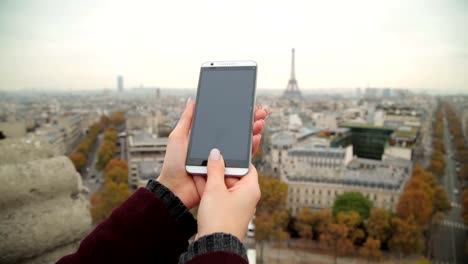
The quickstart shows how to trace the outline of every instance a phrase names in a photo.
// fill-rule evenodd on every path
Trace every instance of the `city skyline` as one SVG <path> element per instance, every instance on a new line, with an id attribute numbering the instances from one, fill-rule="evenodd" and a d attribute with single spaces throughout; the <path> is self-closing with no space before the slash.
<path id="1" fill-rule="evenodd" d="M 0 69 L 2 73 L 0 80 L 0 91 L 11 91 L 42 87 L 47 89 L 82 90 L 111 89 L 115 87 L 115 75 L 125 76 L 126 87 L 196 88 L 201 63 L 208 60 L 254 59 L 259 65 L 258 88 L 285 89 L 290 74 L 290 49 L 296 48 L 296 75 L 302 91 L 314 89 L 339 87 L 345 89 L 372 87 L 410 88 L 453 93 L 468 91 L 468 78 L 464 71 L 468 66 L 468 27 L 468 4 L 458 1 L 387 1 L 376 3 L 372 1 L 345 2 L 333 1 L 325 3 L 304 1 L 290 2 L 244 2 L 229 4 L 209 1 L 185 2 L 182 9 L 178 3 L 84 1 L 77 3 L 16 1 L 0 3 Z"/>

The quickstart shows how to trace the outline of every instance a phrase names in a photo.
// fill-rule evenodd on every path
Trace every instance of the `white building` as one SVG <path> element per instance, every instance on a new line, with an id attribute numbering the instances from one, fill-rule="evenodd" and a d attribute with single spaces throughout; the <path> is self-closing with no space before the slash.
<path id="1" fill-rule="evenodd" d="M 65 135 L 64 136 L 66 147 L 66 153 L 69 154 L 76 148 L 81 138 L 82 134 L 81 119 L 79 114 L 73 113 L 68 113 L 58 118 L 57 123 L 64 128 Z"/>
<path id="2" fill-rule="evenodd" d="M 129 185 L 133 188 L 137 188 L 141 186 L 145 186 L 149 179 L 155 179 L 159 176 L 163 163 L 168 141 L 168 138 L 158 138 L 155 134 L 150 134 L 144 131 L 136 132 L 129 135 L 127 141 L 127 150 L 129 169 Z"/>
<path id="3" fill-rule="evenodd" d="M 321 209 L 332 207 L 336 196 L 348 192 L 360 192 L 373 202 L 374 206 L 391 210 L 395 210 L 400 194 L 406 182 L 411 174 L 412 165 L 410 161 L 396 160 L 379 161 L 363 159 L 354 159 L 345 167 L 340 169 L 328 168 L 320 168 L 312 169 L 306 174 L 302 174 L 298 176 L 292 172 L 286 177 L 289 188 L 288 193 L 287 205 L 291 210 L 293 214 L 303 208 Z"/>

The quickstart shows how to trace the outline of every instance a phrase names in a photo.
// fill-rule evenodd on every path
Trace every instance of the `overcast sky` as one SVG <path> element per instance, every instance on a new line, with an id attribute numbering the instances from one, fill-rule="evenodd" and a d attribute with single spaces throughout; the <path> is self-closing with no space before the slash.
<path id="1" fill-rule="evenodd" d="M 259 66 L 257 87 L 262 88 L 285 88 L 289 77 L 291 48 L 296 47 L 296 76 L 301 89 L 332 87 L 400 87 L 434 89 L 449 91 L 468 91 L 468 1 L 464 0 L 338 1 L 273 1 L 204 1 L 95 1 L 32 1 L 0 0 L 0 90 L 14 90 L 27 88 L 96 89 L 116 87 L 116 75 L 123 74 L 126 87 L 145 86 L 157 86 L 165 88 L 196 88 L 200 64 L 209 60 L 232 60 L 249 59 L 257 61 Z"/>

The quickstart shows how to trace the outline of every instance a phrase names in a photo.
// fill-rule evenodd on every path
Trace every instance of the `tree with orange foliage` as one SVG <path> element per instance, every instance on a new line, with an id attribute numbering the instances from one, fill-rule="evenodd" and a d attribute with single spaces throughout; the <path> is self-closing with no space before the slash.
<path id="1" fill-rule="evenodd" d="M 74 165 L 76 170 L 79 172 L 86 166 L 87 159 L 85 155 L 82 154 L 84 153 L 78 152 L 74 152 L 70 157 L 70 159 Z"/>
<path id="2" fill-rule="evenodd" d="M 116 143 L 114 142 L 105 140 L 101 145 L 97 154 L 98 159 L 96 165 L 97 170 L 101 170 L 106 166 L 108 162 L 114 158 L 116 154 Z"/>
<path id="3" fill-rule="evenodd" d="M 117 183 L 127 183 L 128 181 L 128 170 L 125 170 L 120 167 L 116 167 L 106 172 L 105 171 L 104 178 L 106 182 L 107 182 L 111 181 Z"/>
<path id="4" fill-rule="evenodd" d="M 369 261 L 374 260 L 380 260 L 382 253 L 380 249 L 381 245 L 381 243 L 378 239 L 374 239 L 370 237 L 368 237 L 366 241 L 363 245 L 360 250 L 360 255 L 365 258 Z"/>
<path id="5" fill-rule="evenodd" d="M 295 226 L 298 232 L 300 237 L 306 239 L 312 239 L 313 237 L 313 231 L 312 227 L 314 223 L 314 214 L 310 208 L 303 208 L 296 213 L 296 217 Z"/>
<path id="6" fill-rule="evenodd" d="M 119 159 L 113 159 L 109 161 L 105 168 L 105 173 L 106 173 L 111 170 L 117 167 L 118 167 L 124 170 L 128 171 L 128 165 L 127 161 Z"/>
<path id="7" fill-rule="evenodd" d="M 284 231 L 287 225 L 288 213 L 286 206 L 286 200 L 288 192 L 288 188 L 287 184 L 274 177 L 267 177 L 260 173 L 259 174 L 259 183 L 262 194 L 261 198 L 257 206 L 256 212 L 255 225 L 255 235 L 256 241 L 260 243 L 261 249 L 260 256 L 263 261 L 263 255 L 264 243 L 267 241 L 274 240 L 279 241 L 287 238 L 287 233 Z"/>
<path id="8" fill-rule="evenodd" d="M 463 204 L 462 212 L 461 212 L 464 222 L 465 225 L 468 225 L 468 189 L 465 189 L 462 194 L 462 206 Z"/>
<path id="9" fill-rule="evenodd" d="M 361 226 L 362 220 L 359 213 L 355 211 L 345 211 L 337 213 L 336 222 L 339 224 L 343 224 L 347 227 L 348 231 L 348 236 L 347 236 L 351 241 L 353 244 L 364 238 L 365 234 L 363 229 L 359 228 L 360 224 Z"/>
<path id="10" fill-rule="evenodd" d="M 424 241 L 422 235 L 421 229 L 413 218 L 403 219 L 397 217 L 392 219 L 393 235 L 389 242 L 390 249 L 398 253 L 400 256 L 418 253 L 421 253 L 424 245 Z"/>
<path id="11" fill-rule="evenodd" d="M 386 243 L 390 239 L 392 235 L 392 230 L 391 221 L 392 217 L 391 212 L 385 209 L 381 208 L 373 208 L 370 215 L 368 219 L 366 228 L 369 236 L 370 237 L 375 239 L 382 243 Z"/>
<path id="12" fill-rule="evenodd" d="M 118 206 L 130 196 L 130 191 L 127 183 L 116 183 L 108 180 L 105 184 L 102 190 L 92 194 L 90 199 L 91 207 L 90 209 L 94 225 L 97 224 L 109 217 L 113 210 Z"/>
<path id="13" fill-rule="evenodd" d="M 109 118 L 110 123 L 111 123 L 115 126 L 119 126 L 124 124 L 125 122 L 125 112 L 119 111 L 120 112 L 115 112 L 110 115 Z"/>
<path id="14" fill-rule="evenodd" d="M 352 253 L 354 250 L 354 246 L 352 240 L 348 238 L 349 231 L 348 227 L 344 224 L 332 223 L 328 225 L 327 229 L 322 232 L 319 237 L 320 245 L 321 248 L 331 250 L 333 254 L 334 258 L 334 262 L 337 263 L 337 255 L 344 255 Z"/>
<path id="15" fill-rule="evenodd" d="M 104 140 L 106 141 L 117 142 L 118 138 L 117 130 L 109 128 L 105 130 L 104 135 Z"/>

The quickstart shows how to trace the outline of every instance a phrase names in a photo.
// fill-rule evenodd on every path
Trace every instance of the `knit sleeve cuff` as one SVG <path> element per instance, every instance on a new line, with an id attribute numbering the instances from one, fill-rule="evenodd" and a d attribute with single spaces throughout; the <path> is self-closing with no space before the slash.
<path id="1" fill-rule="evenodd" d="M 189 245 L 188 250 L 180 256 L 179 260 L 179 264 L 186 263 L 197 256 L 212 252 L 221 251 L 225 251 L 237 254 L 241 256 L 248 262 L 248 260 L 245 247 L 240 240 L 236 237 L 232 235 L 224 233 L 215 233 L 210 235 L 204 236 L 200 238 L 196 241 Z"/>
<path id="2" fill-rule="evenodd" d="M 195 234 L 197 231 L 197 223 L 193 216 L 188 209 L 176 195 L 164 185 L 154 180 L 149 180 L 146 188 L 154 194 L 158 198 L 162 201 L 167 208 L 170 214 L 176 223 L 187 233 L 191 235 Z"/>

